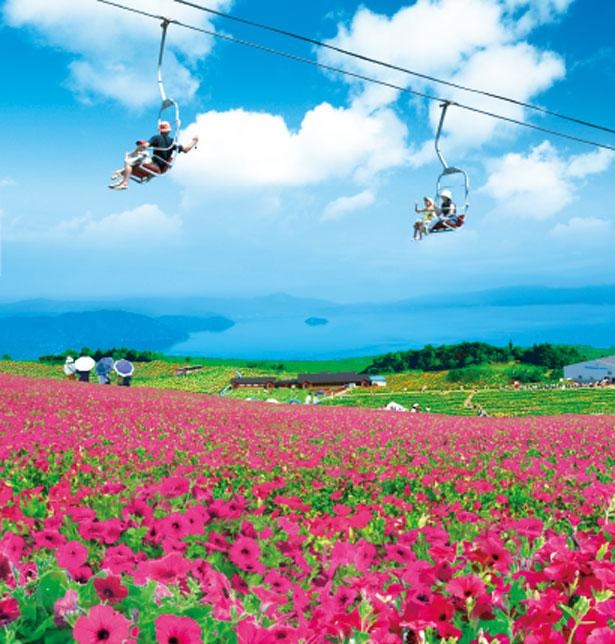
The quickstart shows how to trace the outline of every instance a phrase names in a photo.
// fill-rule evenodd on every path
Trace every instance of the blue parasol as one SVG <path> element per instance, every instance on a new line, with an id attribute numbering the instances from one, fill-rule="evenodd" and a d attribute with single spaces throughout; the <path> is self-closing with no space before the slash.
<path id="1" fill-rule="evenodd" d="M 134 368 L 131 362 L 125 359 L 117 360 L 114 365 L 114 369 L 119 376 L 123 377 L 127 377 L 132 376 L 133 372 L 134 372 Z"/>
<path id="2" fill-rule="evenodd" d="M 96 367 L 96 373 L 101 376 L 105 376 L 109 374 L 112 370 L 114 365 L 114 360 L 110 357 L 103 357 L 97 362 Z"/>

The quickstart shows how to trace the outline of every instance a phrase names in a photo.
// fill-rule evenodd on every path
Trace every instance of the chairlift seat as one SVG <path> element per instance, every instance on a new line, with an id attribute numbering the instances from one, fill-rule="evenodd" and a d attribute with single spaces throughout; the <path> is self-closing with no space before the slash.
<path id="1" fill-rule="evenodd" d="M 139 183 L 147 182 L 157 176 L 163 175 L 169 170 L 172 165 L 172 158 L 169 162 L 165 162 L 162 168 L 154 163 L 145 163 L 133 168 L 131 179 Z"/>
<path id="2" fill-rule="evenodd" d="M 465 214 L 461 213 L 463 214 L 455 215 L 456 219 L 450 222 L 445 220 L 443 221 L 439 221 L 429 232 L 429 234 L 448 232 L 452 232 L 459 229 L 464 225 L 465 221 Z"/>

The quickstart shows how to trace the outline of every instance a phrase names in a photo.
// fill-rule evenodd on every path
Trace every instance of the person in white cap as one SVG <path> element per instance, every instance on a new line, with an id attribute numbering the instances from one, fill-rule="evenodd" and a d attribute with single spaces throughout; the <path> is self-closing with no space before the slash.
<path id="1" fill-rule="evenodd" d="M 188 145 L 174 144 L 170 134 L 172 128 L 168 121 L 161 121 L 158 126 L 159 133 L 153 136 L 147 141 L 141 140 L 137 142 L 137 149 L 125 158 L 125 162 L 123 170 L 115 172 L 112 176 L 112 180 L 122 179 L 119 183 L 108 185 L 111 190 L 126 190 L 134 168 L 142 164 L 146 167 L 149 172 L 155 174 L 163 174 L 168 168 L 174 152 L 189 152 L 198 142 L 198 137 L 194 136 Z M 133 165 L 132 156 L 139 151 L 142 155 L 144 150 L 149 147 L 154 151 L 150 162 L 142 161 Z"/>
<path id="2" fill-rule="evenodd" d="M 452 200 L 452 195 L 449 189 L 445 189 L 440 192 L 440 197 L 441 205 L 435 209 L 438 215 L 437 219 L 434 220 L 429 229 L 431 232 L 436 226 L 441 225 L 445 227 L 454 227 L 457 223 L 456 206 Z"/>
<path id="3" fill-rule="evenodd" d="M 66 359 L 63 369 L 65 374 L 69 380 L 76 380 L 76 370 L 73 358 L 69 355 Z"/>

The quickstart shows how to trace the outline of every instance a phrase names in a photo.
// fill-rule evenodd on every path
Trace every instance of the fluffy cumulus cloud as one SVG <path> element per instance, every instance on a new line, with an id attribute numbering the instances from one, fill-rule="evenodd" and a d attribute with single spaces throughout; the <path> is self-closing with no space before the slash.
<path id="1" fill-rule="evenodd" d="M 419 0 L 415 4 L 401 9 L 391 17 L 380 15 L 365 7 L 358 10 L 349 26 L 339 25 L 336 37 L 328 41 L 330 45 L 362 54 L 397 66 L 416 70 L 427 75 L 447 75 L 471 54 L 484 48 L 501 42 L 507 37 L 501 23 L 501 8 L 491 0 L 468 0 L 462 3 L 457 0 L 440 0 L 434 3 L 428 0 Z M 317 54 L 323 62 L 354 72 L 375 77 L 398 85 L 424 89 L 424 81 L 393 70 L 377 66 L 369 62 L 349 57 L 329 49 L 320 49 Z M 393 90 L 372 85 L 364 85 L 362 81 L 351 81 L 357 92 L 355 100 L 369 108 L 376 108 L 398 97 Z"/>
<path id="2" fill-rule="evenodd" d="M 368 189 L 351 196 L 343 196 L 336 199 L 329 203 L 325 208 L 322 217 L 323 220 L 333 220 L 341 218 L 358 210 L 364 209 L 374 204 L 376 200 L 374 192 Z"/>
<path id="3" fill-rule="evenodd" d="M 4 21 L 12 27 L 31 29 L 47 43 L 73 53 L 75 58 L 70 65 L 70 84 L 85 101 L 102 97 L 114 99 L 132 107 L 139 107 L 156 101 L 158 96 L 155 82 L 145 80 L 143 60 L 152 61 L 145 68 L 153 71 L 158 52 L 161 30 L 157 21 L 96 2 L 77 2 L 69 0 L 6 0 L 3 10 Z M 169 94 L 180 98 L 190 97 L 199 85 L 191 73 L 190 66 L 199 58 L 207 54 L 211 47 L 211 39 L 201 33 L 171 26 L 169 30 L 165 67 Z M 156 15 L 169 15 L 180 21 L 205 28 L 212 28 L 205 13 L 169 0 L 131 0 L 130 7 Z M 231 0 L 212 0 L 207 5 L 215 9 L 227 9 Z"/>
<path id="4" fill-rule="evenodd" d="M 520 101 L 528 102 L 565 75 L 564 63 L 557 54 L 532 47 L 524 38 L 530 30 L 563 15 L 572 0 L 418 0 L 389 17 L 364 8 L 357 12 L 349 25 L 339 25 L 337 36 L 329 41 L 332 45 L 353 51 L 434 77 L 499 94 L 510 96 Z M 329 50 L 319 50 L 319 56 L 324 62 L 405 87 L 473 105 L 480 109 L 499 112 L 505 116 L 518 119 L 524 117 L 523 108 L 474 94 L 469 94 L 397 71 L 388 69 Z M 446 125 L 446 134 L 452 147 L 478 147 L 496 134 L 507 133 L 507 127 L 490 118 L 451 108 Z M 354 92 L 354 101 L 368 109 L 380 108 L 399 98 L 396 91 L 351 80 Z M 421 164 L 434 157 L 426 153 L 420 142 L 416 142 L 415 164 Z M 439 113 L 438 104 L 432 104 L 430 114 L 432 125 L 436 126 Z"/>
<path id="5" fill-rule="evenodd" d="M 386 109 L 370 114 L 351 108 L 336 108 L 327 103 L 322 103 L 307 113 L 297 131 L 290 130 L 283 117 L 266 113 L 249 112 L 241 109 L 222 112 L 213 111 L 202 114 L 187 128 L 186 137 L 197 134 L 203 143 L 198 151 L 184 157 L 176 167 L 175 178 L 184 186 L 199 190 L 238 188 L 303 186 L 317 184 L 330 179 L 347 179 L 360 183 L 368 183 L 378 173 L 404 163 L 408 154 L 404 143 L 407 130 L 391 109 Z"/>
<path id="6" fill-rule="evenodd" d="M 602 150 L 568 157 L 560 156 L 552 145 L 546 141 L 531 150 L 529 154 L 509 153 L 502 158 L 488 163 L 489 177 L 481 191 L 493 198 L 499 215 L 505 214 L 516 217 L 546 220 L 572 202 L 580 182 L 588 176 L 602 172 L 608 168 L 615 155 L 606 150 Z"/>
<path id="7" fill-rule="evenodd" d="M 102 218 L 95 218 L 90 214 L 61 221 L 49 228 L 35 230 L 19 227 L 17 222 L 10 223 L 6 232 L 7 240 L 17 242 L 68 243 L 76 248 L 96 248 L 140 247 L 144 244 L 167 243 L 180 236 L 182 226 L 179 217 L 168 215 L 156 205 L 145 204 L 133 209 L 111 214 Z"/>
<path id="8" fill-rule="evenodd" d="M 526 102 L 549 87 L 555 80 L 564 77 L 564 67 L 560 58 L 551 52 L 541 52 L 527 43 L 494 46 L 478 52 L 471 57 L 459 72 L 451 76 L 454 82 L 463 86 L 489 88 L 490 92 Z M 466 149 L 480 145 L 492 139 L 495 135 L 519 131 L 518 126 L 506 124 L 491 117 L 457 109 L 453 106 L 447 112 L 445 139 L 448 150 Z M 503 102 L 486 96 L 474 95 L 469 99 L 460 89 L 448 93 L 451 99 L 476 108 L 518 120 L 524 120 L 524 108 L 514 103 Z M 434 129 L 440 116 L 440 106 L 432 103 L 430 113 Z"/>

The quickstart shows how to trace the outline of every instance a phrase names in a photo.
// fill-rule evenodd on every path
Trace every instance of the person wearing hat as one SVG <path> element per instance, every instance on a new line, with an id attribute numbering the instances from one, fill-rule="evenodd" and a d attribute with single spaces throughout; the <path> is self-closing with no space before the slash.
<path id="1" fill-rule="evenodd" d="M 424 209 L 418 209 L 418 203 L 415 203 L 415 212 L 418 214 L 423 214 L 423 217 L 418 219 L 414 224 L 414 231 L 413 240 L 422 240 L 423 234 L 427 234 L 431 223 L 437 216 L 436 207 L 434 201 L 431 197 L 425 196 L 424 199 Z"/>
<path id="2" fill-rule="evenodd" d="M 76 370 L 72 356 L 68 356 L 63 367 L 63 370 L 68 380 L 76 380 Z"/>
<path id="3" fill-rule="evenodd" d="M 128 188 L 128 183 L 134 168 L 143 164 L 149 172 L 156 174 L 163 174 L 168 168 L 174 152 L 189 152 L 198 142 L 198 137 L 194 136 L 188 145 L 174 144 L 170 134 L 172 128 L 168 121 L 161 121 L 158 126 L 158 134 L 153 136 L 147 141 L 137 141 L 137 149 L 126 156 L 131 158 L 136 157 L 149 147 L 154 151 L 150 162 L 142 161 L 133 164 L 126 159 L 123 170 L 112 175 L 112 180 L 122 179 L 119 183 L 108 185 L 112 190 L 124 190 Z"/>
<path id="4" fill-rule="evenodd" d="M 440 199 L 441 203 L 440 207 L 436 207 L 436 212 L 438 216 L 432 223 L 429 228 L 431 232 L 436 226 L 440 225 L 445 228 L 453 228 L 457 226 L 458 220 L 457 222 L 456 206 L 452 200 L 452 195 L 449 189 L 445 189 L 440 192 Z"/>

